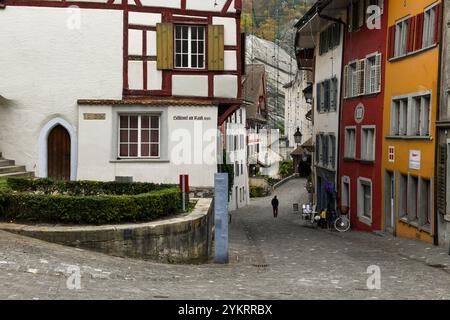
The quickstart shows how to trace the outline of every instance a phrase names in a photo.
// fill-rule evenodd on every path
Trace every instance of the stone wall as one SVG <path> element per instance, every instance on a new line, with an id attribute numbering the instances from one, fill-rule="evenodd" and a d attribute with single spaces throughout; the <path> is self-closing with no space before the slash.
<path id="1" fill-rule="evenodd" d="M 198 199 L 196 206 L 192 213 L 166 220 L 139 224 L 96 226 L 79 226 L 75 227 L 55 226 L 30 226 L 4 223 L 0 224 L 0 229 L 22 235 L 27 236 L 54 243 L 101 252 L 114 256 L 134 258 L 170 263 L 200 263 L 208 261 L 212 252 L 213 226 L 214 222 L 213 211 L 213 199 Z"/>

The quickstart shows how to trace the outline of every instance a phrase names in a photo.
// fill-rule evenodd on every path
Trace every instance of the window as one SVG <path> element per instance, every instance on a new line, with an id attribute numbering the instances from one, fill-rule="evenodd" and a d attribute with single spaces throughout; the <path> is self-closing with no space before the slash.
<path id="1" fill-rule="evenodd" d="M 177 25 L 175 28 L 175 64 L 176 68 L 180 68 L 205 69 L 205 26 L 193 26 Z"/>
<path id="2" fill-rule="evenodd" d="M 336 111 L 337 109 L 338 100 L 337 96 L 338 92 L 338 82 L 337 78 L 333 78 L 324 81 L 317 84 L 317 112 L 323 112 Z"/>
<path id="3" fill-rule="evenodd" d="M 119 146 L 119 158 L 156 158 L 160 156 L 160 116 L 144 115 L 120 115 Z"/>
<path id="4" fill-rule="evenodd" d="M 349 7 L 349 11 L 348 15 L 349 19 L 349 32 L 354 32 L 359 30 L 364 24 L 365 11 L 364 0 L 353 0 L 350 5 Z"/>
<path id="5" fill-rule="evenodd" d="M 427 9 L 424 13 L 423 37 L 422 44 L 422 48 L 425 48 L 434 45 L 436 41 L 435 40 L 436 32 L 437 16 L 437 6 L 433 6 L 432 8 Z"/>
<path id="6" fill-rule="evenodd" d="M 401 99 L 397 99 L 393 100 L 392 104 L 391 115 L 391 135 L 396 136 L 404 136 L 407 134 L 408 114 L 408 98 L 403 98 Z"/>
<path id="7" fill-rule="evenodd" d="M 355 159 L 356 157 L 356 128 L 346 128 L 345 131 L 345 147 L 344 145 L 345 158 L 350 159 Z"/>
<path id="8" fill-rule="evenodd" d="M 370 180 L 362 179 L 364 178 L 359 178 L 358 181 L 359 186 L 358 187 L 358 216 L 364 220 L 368 220 L 372 223 L 372 184 Z"/>
<path id="9" fill-rule="evenodd" d="M 407 38 L 409 25 L 410 21 L 409 19 L 405 19 L 405 20 L 398 22 L 395 27 L 395 56 L 398 57 L 406 55 L 407 51 Z"/>
<path id="10" fill-rule="evenodd" d="M 353 97 L 357 96 L 357 81 L 358 77 L 357 68 L 357 63 L 355 62 L 351 64 L 350 64 L 349 68 L 350 72 L 349 77 L 350 84 L 349 85 L 349 97 Z"/>
<path id="11" fill-rule="evenodd" d="M 332 50 L 340 44 L 340 24 L 336 23 L 330 26 L 319 34 L 319 54 L 322 55 Z"/>
<path id="12" fill-rule="evenodd" d="M 318 164 L 323 160 L 321 159 L 322 153 L 322 139 L 321 135 L 317 135 L 316 138 L 315 155 L 316 164 Z"/>
<path id="13" fill-rule="evenodd" d="M 330 84 L 331 84 L 330 95 L 330 110 L 335 111 L 337 110 L 337 106 L 338 100 L 337 102 L 338 88 L 338 83 L 337 78 L 332 78 Z"/>
<path id="14" fill-rule="evenodd" d="M 409 221 L 418 222 L 419 218 L 419 203 L 418 205 L 419 197 L 419 190 L 418 186 L 419 184 L 418 180 L 419 181 L 418 177 L 410 176 L 408 180 L 408 193 L 407 197 L 408 209 L 408 219 Z"/>
<path id="15" fill-rule="evenodd" d="M 328 164 L 329 145 L 329 142 L 327 136 L 322 135 L 321 142 L 322 140 L 322 155 L 321 157 L 323 166 L 327 166 Z"/>
<path id="16" fill-rule="evenodd" d="M 361 135 L 361 159 L 365 161 L 374 161 L 375 159 L 375 128 L 362 128 Z"/>
<path id="17" fill-rule="evenodd" d="M 365 94 L 370 94 L 377 93 L 381 91 L 381 54 L 377 54 L 367 58 L 365 64 L 366 69 L 365 72 L 365 83 L 366 81 L 365 90 Z"/>
<path id="18" fill-rule="evenodd" d="M 431 196 L 431 184 L 430 180 L 426 179 L 421 179 L 420 184 L 420 197 L 419 218 L 419 222 L 420 226 L 430 226 L 432 221 L 431 210 L 432 199 Z"/>
<path id="19" fill-rule="evenodd" d="M 406 98 L 394 99 L 392 103 L 391 118 L 391 135 L 395 136 L 426 137 L 430 135 L 430 119 L 431 95 L 429 94 L 414 96 L 410 99 Z"/>
<path id="20" fill-rule="evenodd" d="M 328 138 L 329 142 L 328 143 L 328 151 L 329 163 L 333 169 L 336 165 L 336 137 L 333 135 L 329 135 Z"/>
<path id="21" fill-rule="evenodd" d="M 399 178 L 399 216 L 400 218 L 404 218 L 408 216 L 408 208 L 407 204 L 408 194 L 408 176 L 403 174 L 401 174 Z"/>

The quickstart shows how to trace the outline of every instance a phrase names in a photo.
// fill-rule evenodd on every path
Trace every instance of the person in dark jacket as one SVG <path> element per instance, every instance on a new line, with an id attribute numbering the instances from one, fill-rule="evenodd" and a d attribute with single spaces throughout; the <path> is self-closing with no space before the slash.
<path id="1" fill-rule="evenodd" d="M 277 218 L 278 214 L 279 200 L 278 201 L 277 196 L 275 196 L 272 200 L 271 205 L 272 203 L 273 211 L 274 218 Z"/>

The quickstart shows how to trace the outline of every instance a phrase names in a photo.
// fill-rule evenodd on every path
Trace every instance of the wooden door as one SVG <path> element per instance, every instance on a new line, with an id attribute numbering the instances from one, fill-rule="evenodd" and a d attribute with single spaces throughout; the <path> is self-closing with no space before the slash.
<path id="1" fill-rule="evenodd" d="M 59 125 L 53 128 L 48 137 L 48 177 L 57 180 L 70 180 L 71 162 L 71 147 L 70 136 L 68 132 L 65 128 Z"/>

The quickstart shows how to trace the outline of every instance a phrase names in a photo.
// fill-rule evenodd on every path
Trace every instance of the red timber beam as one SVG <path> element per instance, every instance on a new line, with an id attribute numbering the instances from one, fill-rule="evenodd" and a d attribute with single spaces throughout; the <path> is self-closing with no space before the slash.
<path id="1" fill-rule="evenodd" d="M 241 106 L 241 104 L 234 104 L 230 105 L 219 105 L 219 111 L 218 126 L 221 126 L 225 123 L 226 119 L 236 112 Z M 223 110 L 224 106 L 227 109 Z"/>
<path id="2" fill-rule="evenodd" d="M 123 1 L 119 5 L 110 0 L 105 3 L 95 2 L 76 1 L 32 0 L 0 0 L 0 5 L 7 6 L 17 6 L 40 7 L 48 7 L 65 8 L 73 6 L 76 6 L 82 9 L 98 9 L 119 10 L 123 10 L 127 7 L 129 11 L 153 13 L 158 13 L 165 12 L 174 15 L 185 15 L 198 16 L 210 18 L 215 17 L 225 17 L 236 18 L 240 15 L 240 11 L 234 12 L 229 12 L 223 13 L 219 11 L 211 11 L 193 10 L 184 8 L 173 8 L 149 6 L 142 6 L 138 0 L 136 5 L 131 5 Z"/>

